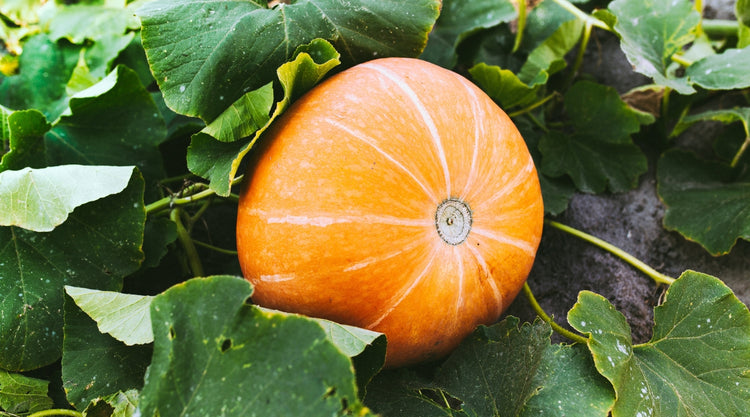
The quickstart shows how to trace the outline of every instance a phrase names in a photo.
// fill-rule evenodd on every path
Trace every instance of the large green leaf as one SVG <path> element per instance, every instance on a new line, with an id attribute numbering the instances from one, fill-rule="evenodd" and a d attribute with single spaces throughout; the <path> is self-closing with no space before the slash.
<path id="1" fill-rule="evenodd" d="M 83 415 L 87 417 L 134 417 L 138 416 L 137 406 L 139 397 L 139 391 L 132 389 L 124 392 L 120 392 L 100 398 L 95 399 L 83 410 Z"/>
<path id="2" fill-rule="evenodd" d="M 197 134 L 193 135 L 187 156 L 188 168 L 197 175 L 209 179 L 211 188 L 219 195 L 228 196 L 231 190 L 230 184 L 236 174 L 242 159 L 252 147 L 260 136 L 287 107 L 292 101 L 306 92 L 319 82 L 331 69 L 339 63 L 339 54 L 327 41 L 318 39 L 299 48 L 294 60 L 280 66 L 277 70 L 277 77 L 283 89 L 283 98 L 277 102 L 269 118 L 261 115 L 271 113 L 274 93 L 269 84 L 243 96 L 242 108 L 253 107 L 257 120 L 247 124 L 252 128 L 260 126 L 254 133 L 245 126 L 229 122 L 225 128 L 228 132 L 220 134 L 214 133 L 210 126 Z M 215 139 L 212 135 L 234 138 L 234 142 L 225 143 Z M 250 136 L 242 140 L 236 140 L 240 134 Z M 226 120 L 223 116 L 219 120 Z M 241 118 L 235 120 L 242 122 Z M 246 103 L 244 98 L 249 98 Z M 264 113 L 262 107 L 266 108 Z"/>
<path id="3" fill-rule="evenodd" d="M 629 326 L 624 317 L 603 297 L 587 291 L 582 292 L 574 308 L 569 312 L 568 320 L 573 327 L 589 335 L 589 346 L 597 368 L 613 385 L 618 397 L 612 413 L 614 417 L 626 416 L 680 417 L 685 416 L 742 416 L 750 409 L 750 312 L 722 282 L 708 275 L 687 271 L 668 289 L 664 303 L 653 310 L 655 323 L 651 340 L 643 345 L 633 345 Z"/>
<path id="4" fill-rule="evenodd" d="M 377 378 L 368 388 L 366 404 L 379 412 L 396 417 L 416 415 L 425 416 L 535 416 L 554 410 L 560 415 L 593 416 L 606 416 L 614 401 L 613 392 L 608 382 L 598 374 L 590 355 L 586 348 L 550 344 L 551 327 L 540 321 L 518 327 L 518 318 L 510 317 L 491 327 L 481 326 L 455 350 L 440 367 L 434 380 L 424 381 L 403 372 L 387 373 Z"/>
<path id="5" fill-rule="evenodd" d="M 4 294 L 0 301 L 0 367 L 10 370 L 30 370 L 49 364 L 60 357 L 63 333 L 62 311 L 65 285 L 114 290 L 119 289 L 123 277 L 137 270 L 143 258 L 141 247 L 145 217 L 143 202 L 144 181 L 136 171 L 123 192 L 77 207 L 65 222 L 50 232 L 38 233 L 15 227 L 0 227 L 0 294 Z"/>
<path id="6" fill-rule="evenodd" d="M 62 378 L 67 400 L 78 409 L 84 409 L 90 402 L 130 389 L 140 389 L 143 384 L 144 376 L 152 355 L 152 345 L 128 346 L 106 334 L 100 333 L 97 329 L 97 324 L 79 308 L 69 297 L 64 300 L 64 334 L 62 364 Z M 66 287 L 69 292 L 70 287 Z"/>
<path id="7" fill-rule="evenodd" d="M 5 77 L 0 74 L 0 105 L 17 110 L 36 109 L 44 113 L 48 120 L 54 120 L 65 110 L 67 103 L 66 87 L 72 73 L 78 61 L 80 47 L 64 43 L 55 43 L 45 35 L 41 34 L 28 39 L 25 44 L 24 52 L 19 58 L 19 74 Z"/>
<path id="8" fill-rule="evenodd" d="M 439 370 L 435 383 L 451 395 L 463 401 L 463 409 L 470 415 L 486 416 L 513 415 L 529 416 L 538 414 L 540 410 L 559 409 L 563 415 L 569 413 L 581 416 L 605 416 L 613 400 L 611 389 L 593 367 L 590 356 L 570 347 L 552 346 L 549 340 L 552 331 L 548 325 L 540 321 L 518 327 L 518 318 L 508 318 L 498 325 L 477 330 L 471 338 L 464 341 Z M 587 404 L 587 408 L 581 408 L 581 404 Z"/>
<path id="9" fill-rule="evenodd" d="M 200 117 L 209 123 L 243 95 L 274 80 L 277 68 L 290 59 L 298 46 L 319 38 L 329 40 L 342 54 L 343 61 L 349 65 L 376 57 L 393 56 L 418 56 L 425 46 L 428 34 L 437 18 L 440 2 L 436 0 L 420 0 L 409 2 L 374 0 L 301 0 L 286 5 L 282 2 L 269 10 L 264 1 L 230 2 L 219 0 L 157 0 L 146 4 L 138 13 L 141 18 L 143 43 L 156 78 L 169 106 L 179 113 Z"/>
<path id="10" fill-rule="evenodd" d="M 154 339 L 150 317 L 150 310 L 153 296 L 147 296 L 66 286 L 65 291 L 74 300 L 78 307 L 97 323 L 98 332 L 107 333 L 119 341 L 128 345 L 152 343 Z M 383 334 L 360 328 L 340 324 L 327 320 L 310 318 L 323 328 L 328 339 L 332 343 L 346 355 L 354 359 L 357 370 L 357 380 L 363 387 L 369 379 L 382 368 L 385 358 L 385 338 Z M 257 307 L 264 312 L 271 314 L 288 314 L 283 312 Z"/>
<path id="11" fill-rule="evenodd" d="M 164 176 L 161 154 L 158 147 L 166 138 L 166 126 L 152 97 L 141 83 L 136 73 L 125 66 L 119 66 L 100 82 L 72 97 L 69 103 L 70 108 L 60 119 L 45 137 L 48 162 L 52 165 L 68 164 L 121 165 L 137 165 L 150 185 Z"/>
<path id="12" fill-rule="evenodd" d="M 19 170 L 26 167 L 39 167 L 44 166 L 45 160 L 44 156 L 43 136 L 51 127 L 42 113 L 36 110 L 13 111 L 0 106 L 0 140 L 3 144 L 2 155 L 0 161 L 0 172 L 7 170 Z"/>
<path id="13" fill-rule="evenodd" d="M 53 400 L 48 395 L 48 388 L 49 382 L 39 379 L 30 377 L 23 375 L 0 370 L 0 409 L 12 414 L 13 415 L 23 415 L 28 413 L 32 413 L 52 408 L 53 404 Z"/>
<path id="14" fill-rule="evenodd" d="M 678 78 L 668 71 L 672 56 L 695 38 L 695 29 L 700 21 L 700 16 L 691 1 L 685 0 L 665 1 L 643 0 L 616 0 L 609 4 L 609 10 L 617 19 L 614 28 L 621 38 L 621 47 L 635 70 L 654 79 L 655 83 L 669 87 L 682 94 L 690 94 L 694 91 L 685 78 Z"/>
<path id="15" fill-rule="evenodd" d="M 134 171 L 133 167 L 65 165 L 38 169 L 26 168 L 16 171 L 9 170 L 0 173 L 0 226 L 18 226 L 35 232 L 48 232 L 64 222 L 72 211 L 79 206 L 122 191 L 128 184 Z"/>
<path id="16" fill-rule="evenodd" d="M 614 88 L 586 81 L 582 81 L 573 85 L 564 96 L 565 107 L 573 129 L 572 134 L 558 131 L 552 131 L 540 140 L 539 148 L 543 156 L 541 167 L 543 173 L 552 177 L 558 177 L 565 174 L 569 175 L 579 190 L 596 193 L 601 192 L 608 188 L 612 191 L 619 192 L 625 191 L 635 186 L 640 175 L 647 171 L 647 163 L 645 155 L 632 141 L 630 135 L 639 131 L 643 120 L 642 115 L 629 107 L 619 96 Z"/>
<path id="17" fill-rule="evenodd" d="M 480 30 L 496 26 L 501 23 L 509 22 L 516 18 L 518 14 L 511 0 L 487 0 L 475 1 L 453 0 L 443 0 L 441 12 L 433 30 L 430 34 L 429 39 L 421 58 L 450 69 L 455 65 L 457 57 L 456 49 L 463 40 Z"/>
<path id="18" fill-rule="evenodd" d="M 728 49 L 720 54 L 711 55 L 699 60 L 691 65 L 686 69 L 686 75 L 690 81 L 706 89 L 721 90 L 738 89 L 750 87 L 750 72 L 746 69 L 750 68 L 750 46 L 740 49 Z"/>
<path id="19" fill-rule="evenodd" d="M 253 413 L 257 415 L 330 415 L 362 409 L 357 397 L 354 372 L 350 360 L 327 339 L 324 331 L 317 322 L 298 316 L 263 311 L 247 303 L 252 290 L 248 282 L 239 278 L 222 276 L 194 279 L 173 287 L 153 299 L 151 307 L 151 316 L 154 333 L 154 355 L 141 396 L 139 407 L 143 416 L 168 415 L 244 416 Z"/>
<path id="20" fill-rule="evenodd" d="M 731 250 L 738 238 L 750 240 L 750 177 L 747 173 L 742 177 L 737 178 L 733 171 L 727 165 L 717 162 L 703 160 L 690 152 L 679 150 L 671 150 L 663 154 L 659 161 L 657 170 L 658 194 L 667 207 L 663 222 L 667 229 L 678 231 L 688 239 L 697 242 L 714 255 L 726 254 Z"/>

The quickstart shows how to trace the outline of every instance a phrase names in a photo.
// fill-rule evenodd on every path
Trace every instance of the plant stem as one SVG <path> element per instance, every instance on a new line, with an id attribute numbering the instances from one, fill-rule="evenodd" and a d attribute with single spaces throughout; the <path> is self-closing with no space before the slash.
<path id="1" fill-rule="evenodd" d="M 522 40 L 526 22 L 527 13 L 526 0 L 522 0 L 517 2 L 518 8 L 518 16 L 517 21 L 518 23 L 516 35 L 513 47 L 511 53 L 515 53 L 520 46 Z"/>
<path id="2" fill-rule="evenodd" d="M 58 416 L 83 417 L 83 414 L 77 411 L 68 409 L 49 409 L 47 410 L 39 411 L 28 415 L 27 417 L 37 417 Z"/>
<path id="3" fill-rule="evenodd" d="M 534 310 L 542 320 L 550 325 L 555 332 L 575 342 L 586 344 L 588 339 L 583 336 L 572 332 L 564 328 L 555 322 L 541 307 L 534 296 L 528 284 L 529 283 L 524 283 L 523 290 L 524 294 Z"/>
<path id="4" fill-rule="evenodd" d="M 716 38 L 724 38 L 738 35 L 739 26 L 737 20 L 709 19 L 703 19 L 701 24 L 703 30 L 709 37 Z"/>
<path id="5" fill-rule="evenodd" d="M 151 214 L 179 205 L 184 205 L 192 203 L 214 195 L 217 193 L 212 189 L 208 188 L 208 185 L 204 183 L 195 183 L 182 190 L 178 195 L 186 196 L 184 197 L 176 197 L 175 195 L 171 195 L 146 205 L 146 213 Z M 233 186 L 239 184 L 245 176 L 241 175 L 232 180 L 230 186 Z"/>
<path id="6" fill-rule="evenodd" d="M 593 27 L 591 23 L 587 21 L 584 26 L 584 27 L 579 46 L 574 63 L 572 67 L 565 85 L 567 86 L 571 84 L 579 70 L 582 64 L 583 60 L 590 38 L 591 32 Z"/>
<path id="7" fill-rule="evenodd" d="M 613 30 L 609 26 L 600 20 L 584 12 L 574 5 L 567 0 L 552 0 L 556 3 L 561 7 L 574 15 L 579 19 L 595 27 L 609 31 Z"/>
<path id="8" fill-rule="evenodd" d="M 192 240 L 195 245 L 203 247 L 223 254 L 232 255 L 237 255 L 238 253 L 239 252 L 235 251 L 218 247 L 201 241 L 196 240 Z"/>
<path id="9" fill-rule="evenodd" d="M 743 126 L 745 131 L 746 137 L 743 143 L 733 158 L 730 164 L 732 168 L 736 167 L 745 152 L 750 144 L 750 127 L 747 123 L 743 122 Z"/>
<path id="10" fill-rule="evenodd" d="M 178 239 L 185 253 L 193 276 L 198 277 L 204 276 L 204 271 L 194 243 L 190 235 L 184 226 L 181 218 L 182 216 L 182 210 L 178 208 L 175 208 L 170 211 L 170 219 L 175 223 L 177 231 Z"/>
<path id="11" fill-rule="evenodd" d="M 533 110 L 543 105 L 558 94 L 554 91 L 553 93 L 530 105 L 524 108 L 508 114 L 509 117 L 512 118 L 528 113 Z"/>
<path id="12" fill-rule="evenodd" d="M 687 59 L 685 59 L 682 55 L 676 54 L 671 55 L 671 60 L 679 64 L 684 67 L 688 67 L 693 64 L 693 62 Z"/>
<path id="13" fill-rule="evenodd" d="M 619 248 L 603 240 L 571 227 L 551 220 L 545 219 L 546 224 L 582 239 L 603 249 L 613 254 L 631 265 L 650 277 L 658 284 L 663 284 L 670 285 L 676 280 L 657 271 L 635 257 Z"/>

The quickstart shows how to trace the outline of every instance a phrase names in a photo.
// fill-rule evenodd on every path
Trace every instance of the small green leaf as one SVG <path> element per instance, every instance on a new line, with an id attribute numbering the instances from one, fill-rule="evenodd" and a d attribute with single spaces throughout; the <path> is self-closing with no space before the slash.
<path id="1" fill-rule="evenodd" d="M 720 54 L 710 55 L 697 61 L 686 69 L 686 75 L 690 81 L 704 88 L 711 90 L 723 90 L 738 89 L 750 87 L 750 74 L 747 70 L 750 66 L 750 46 L 740 49 L 728 49 Z"/>
<path id="2" fill-rule="evenodd" d="M 455 65 L 457 57 L 456 50 L 461 42 L 472 34 L 484 29 L 493 27 L 503 23 L 509 22 L 516 18 L 518 14 L 512 2 L 508 0 L 485 0 L 481 1 L 443 0 L 441 12 L 433 30 L 430 34 L 426 47 L 420 58 L 450 69 Z"/>
<path id="3" fill-rule="evenodd" d="M 624 317 L 603 297 L 587 291 L 582 292 L 574 308 L 569 312 L 568 320 L 573 327 L 589 335 L 589 346 L 597 368 L 614 386 L 618 398 L 611 414 L 617 416 L 667 416 L 671 417 L 694 416 L 743 415 L 750 407 L 750 333 L 750 312 L 722 282 L 708 275 L 687 271 L 668 288 L 664 303 L 654 309 L 654 327 L 652 339 L 643 345 L 634 346 L 631 341 L 630 328 Z"/>
<path id="4" fill-rule="evenodd" d="M 718 255 L 729 253 L 739 237 L 750 241 L 750 178 L 746 177 L 734 178 L 732 170 L 725 164 L 700 159 L 690 152 L 679 150 L 671 150 L 664 153 L 659 161 L 657 170 L 658 194 L 667 207 L 663 221 L 665 228 L 677 231 L 690 240 L 698 242 L 711 254 Z"/>
<path id="5" fill-rule="evenodd" d="M 120 289 L 122 278 L 138 269 L 143 259 L 141 250 L 145 213 L 143 204 L 144 182 L 139 173 L 130 169 L 133 173 L 128 186 L 121 192 L 80 206 L 73 211 L 65 222 L 50 232 L 38 233 L 15 227 L 0 227 L 0 294 L 4 295 L 0 300 L 0 367 L 9 370 L 24 371 L 38 368 L 53 362 L 60 357 L 62 344 L 64 285 L 111 290 Z"/>
<path id="6" fill-rule="evenodd" d="M 128 346 L 97 330 L 97 324 L 70 299 L 66 298 L 64 305 L 64 334 L 62 364 L 62 378 L 67 400 L 77 408 L 81 409 L 94 400 L 107 397 L 122 391 L 141 388 L 146 370 L 152 355 L 152 345 Z M 77 287 L 65 287 L 68 292 Z"/>
<path id="7" fill-rule="evenodd" d="M 565 95 L 565 107 L 573 129 L 573 134 L 553 131 L 541 138 L 539 146 L 542 157 L 541 172 L 554 178 L 565 174 L 569 175 L 578 189 L 585 192 L 598 193 L 608 188 L 615 192 L 625 191 L 635 186 L 640 175 L 647 171 L 647 161 L 645 155 L 633 142 L 630 135 L 639 131 L 641 122 L 645 120 L 640 113 L 627 106 L 613 88 L 586 81 L 582 81 L 573 85 Z"/>
<path id="8" fill-rule="evenodd" d="M 45 161 L 44 155 L 43 136 L 51 127 L 42 113 L 36 110 L 13 111 L 0 106 L 0 136 L 0 140 L 8 151 L 1 156 L 0 163 L 0 172 L 7 170 L 19 170 L 26 167 L 36 168 L 44 166 Z"/>
<path id="9" fill-rule="evenodd" d="M 419 0 L 406 3 L 375 0 L 302 0 L 290 4 L 280 3 L 270 10 L 264 2 L 227 2 L 219 0 L 159 0 L 147 3 L 137 12 L 143 24 L 142 34 L 144 46 L 156 78 L 169 106 L 179 113 L 199 117 L 209 123 L 243 95 L 273 81 L 278 67 L 292 58 L 297 47 L 319 37 L 328 40 L 340 51 L 347 66 L 377 57 L 394 56 L 418 56 L 426 44 L 427 36 L 438 17 L 440 2 L 436 0 Z"/>
<path id="10" fill-rule="evenodd" d="M 686 78 L 678 78 L 668 73 L 672 56 L 695 38 L 695 29 L 700 21 L 700 15 L 690 0 L 663 1 L 641 0 L 615 0 L 609 4 L 609 10 L 617 18 L 614 28 L 621 38 L 621 47 L 635 70 L 653 79 L 655 83 L 669 87 L 682 94 L 690 94 L 695 91 L 689 84 Z"/>
<path id="11" fill-rule="evenodd" d="M 118 292 L 96 290 L 70 286 L 66 286 L 65 291 L 75 302 L 77 306 L 96 322 L 100 332 L 109 334 L 119 341 L 128 345 L 153 343 L 153 336 L 151 328 L 149 310 L 152 297 L 148 296 L 125 294 Z"/>
<path id="12" fill-rule="evenodd" d="M 65 165 L 38 169 L 26 168 L 21 170 L 0 172 L 0 226 L 17 226 L 37 232 L 48 232 L 64 222 L 76 207 L 122 191 L 127 186 L 134 171 L 133 167 Z"/>
<path id="13" fill-rule="evenodd" d="M 315 40 L 308 45 L 301 46 L 294 60 L 277 68 L 277 76 L 284 92 L 283 98 L 276 104 L 272 114 L 260 128 L 253 133 L 243 130 L 243 134 L 253 134 L 246 139 L 227 143 L 218 141 L 204 132 L 193 135 L 187 156 L 188 168 L 197 175 L 209 179 L 211 188 L 219 195 L 228 196 L 231 190 L 231 181 L 235 176 L 243 157 L 248 153 L 262 133 L 280 116 L 293 100 L 303 94 L 315 85 L 334 67 L 339 64 L 339 55 L 326 40 Z M 255 103 L 256 113 L 262 113 L 261 106 Z M 271 113 L 270 104 L 265 112 Z M 267 91 L 267 95 L 272 95 L 273 91 Z M 257 94 L 257 98 L 264 97 Z"/>
<path id="14" fill-rule="evenodd" d="M 64 38 L 75 44 L 82 44 L 85 40 L 97 41 L 104 38 L 109 38 L 114 35 L 125 36 L 125 32 L 129 29 L 137 29 L 136 20 L 133 19 L 133 13 L 124 7 L 114 7 L 110 6 L 115 2 L 110 2 L 106 5 L 86 4 L 79 4 L 58 6 L 56 13 L 47 24 L 50 38 L 55 41 Z M 124 6 L 125 2 L 120 3 Z"/>
<path id="15" fill-rule="evenodd" d="M 576 19 L 562 23 L 559 27 L 550 37 L 545 40 L 530 53 L 518 74 L 518 78 L 531 87 L 544 84 L 548 81 L 549 76 L 565 68 L 566 65 L 565 56 L 578 42 L 581 36 L 584 24 L 581 20 Z"/>
<path id="16" fill-rule="evenodd" d="M 670 136 L 676 136 L 680 134 L 686 129 L 695 123 L 709 120 L 721 122 L 727 124 L 738 122 L 742 122 L 745 132 L 750 132 L 750 107 L 745 107 L 743 108 L 736 108 L 713 110 L 687 116 L 683 117 L 674 128 Z"/>
<path id="17" fill-rule="evenodd" d="M 267 123 L 270 117 L 269 113 L 274 103 L 273 83 L 269 83 L 260 88 L 247 93 L 241 97 L 200 132 L 222 142 L 232 142 L 249 136 Z"/>
<path id="18" fill-rule="evenodd" d="M 469 69 L 469 72 L 475 82 L 496 102 L 505 110 L 518 106 L 524 106 L 532 103 L 538 98 L 538 92 L 543 85 L 539 84 L 531 87 L 519 79 L 512 71 L 495 66 L 491 66 L 484 63 L 480 63 Z"/>
<path id="19" fill-rule="evenodd" d="M 178 285 L 155 297 L 151 306 L 151 315 L 154 332 L 154 355 L 141 395 L 139 407 L 143 416 L 190 414 L 205 415 L 244 416 L 252 412 L 258 415 L 333 415 L 362 409 L 357 397 L 354 372 L 350 360 L 331 343 L 318 323 L 299 316 L 274 313 L 260 310 L 247 302 L 252 290 L 248 282 L 240 278 L 218 276 L 191 280 Z"/>
<path id="20" fill-rule="evenodd" d="M 47 395 L 49 382 L 43 380 L 5 371 L 0 369 L 0 409 L 13 415 L 21 415 L 45 410 L 53 407 L 53 400 Z M 0 414 L 4 414 L 1 410 Z"/>

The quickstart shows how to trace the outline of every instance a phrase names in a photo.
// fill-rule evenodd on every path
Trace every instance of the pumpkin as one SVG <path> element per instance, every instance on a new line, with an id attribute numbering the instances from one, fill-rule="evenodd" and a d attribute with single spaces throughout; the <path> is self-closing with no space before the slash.
<path id="1" fill-rule="evenodd" d="M 396 367 L 439 358 L 454 349 L 477 325 L 495 322 L 521 289 L 532 266 L 542 231 L 544 209 L 535 166 L 521 135 L 507 115 L 481 90 L 458 74 L 426 62 L 410 58 L 381 58 L 357 65 L 327 79 L 290 106 L 262 138 L 251 159 L 240 199 L 237 223 L 237 245 L 242 272 L 254 286 L 253 301 L 262 306 L 327 319 L 384 333 L 387 338 L 386 367 Z"/>

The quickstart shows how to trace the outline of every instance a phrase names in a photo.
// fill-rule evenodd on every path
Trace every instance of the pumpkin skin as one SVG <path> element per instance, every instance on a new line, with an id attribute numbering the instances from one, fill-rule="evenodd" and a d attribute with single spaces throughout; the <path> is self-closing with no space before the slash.
<path id="1" fill-rule="evenodd" d="M 237 244 L 242 273 L 254 286 L 253 301 L 262 306 L 327 319 L 387 334 L 386 367 L 397 367 L 440 358 L 456 347 L 477 325 L 495 322 L 521 289 L 532 266 L 542 231 L 544 210 L 536 170 L 526 145 L 512 121 L 485 93 L 458 74 L 426 62 L 409 58 L 383 58 L 360 64 L 329 78 L 291 105 L 262 138 L 250 163 L 239 202 Z"/>

